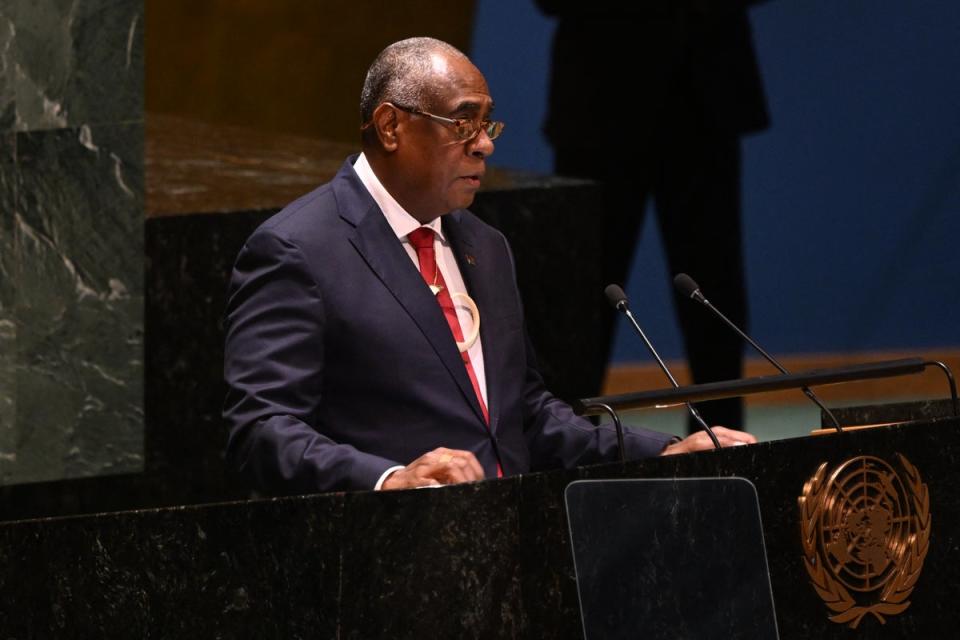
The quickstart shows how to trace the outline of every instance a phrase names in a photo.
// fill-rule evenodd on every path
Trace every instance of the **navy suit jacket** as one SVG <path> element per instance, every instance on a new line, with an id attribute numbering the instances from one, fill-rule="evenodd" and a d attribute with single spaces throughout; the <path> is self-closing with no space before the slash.
<path id="1" fill-rule="evenodd" d="M 442 310 L 381 212 L 354 172 L 351 156 L 331 182 L 298 199 L 256 229 L 241 251 L 232 274 L 227 312 L 225 376 L 229 389 L 223 413 L 231 426 L 227 461 L 263 490 L 288 493 L 371 488 L 388 467 L 406 464 L 438 446 L 473 451 L 488 477 L 495 477 L 498 461 L 506 475 L 614 459 L 617 445 L 613 431 L 585 422 L 545 389 L 527 338 L 511 253 L 504 236 L 465 210 L 450 212 L 442 221 L 469 293 L 479 307 L 490 419 L 489 430 Z M 638 430 L 627 437 L 631 457 L 657 455 L 669 440 L 668 435 Z"/>

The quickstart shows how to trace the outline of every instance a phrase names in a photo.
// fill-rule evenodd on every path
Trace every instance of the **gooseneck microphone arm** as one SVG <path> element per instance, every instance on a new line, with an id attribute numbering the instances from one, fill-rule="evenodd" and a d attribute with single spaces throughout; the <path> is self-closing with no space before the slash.
<path id="1" fill-rule="evenodd" d="M 619 459 L 621 463 L 626 463 L 626 456 L 624 440 L 624 433 L 622 423 L 616 411 L 606 403 L 598 401 L 581 406 L 583 411 L 597 410 L 598 409 L 607 413 L 613 421 L 618 443 Z"/>
<path id="2" fill-rule="evenodd" d="M 696 282 L 685 273 L 675 275 L 674 284 L 679 293 L 705 306 L 765 358 L 769 362 L 783 374 L 789 374 L 789 371 L 785 368 L 772 356 L 706 299 Z M 801 387 L 802 392 L 821 409 L 830 420 L 837 431 L 842 433 L 842 428 L 839 422 L 832 412 L 824 405 L 809 387 Z"/>
<path id="3" fill-rule="evenodd" d="M 629 308 L 627 298 L 621 287 L 611 283 L 605 290 L 606 296 L 611 305 L 626 316 L 639 336 L 640 336 L 648 350 L 653 356 L 661 369 L 675 388 L 680 388 L 678 383 L 639 325 Z M 690 413 L 706 432 L 717 450 L 722 447 L 714 432 L 691 403 L 685 401 L 685 405 Z"/>
<path id="4" fill-rule="evenodd" d="M 922 364 L 926 366 L 935 366 L 941 369 L 946 376 L 951 394 L 951 398 L 954 417 L 960 417 L 960 401 L 958 401 L 957 388 L 954 377 L 950 369 L 945 363 L 938 361 L 926 361 Z"/>

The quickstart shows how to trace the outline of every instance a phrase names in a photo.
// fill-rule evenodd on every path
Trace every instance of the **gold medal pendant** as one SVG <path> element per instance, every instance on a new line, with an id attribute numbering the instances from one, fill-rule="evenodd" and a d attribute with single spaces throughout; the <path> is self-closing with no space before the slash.
<path id="1" fill-rule="evenodd" d="M 480 326 L 480 315 L 479 310 L 476 304 L 467 293 L 453 293 L 452 298 L 455 302 L 459 301 L 461 305 L 466 307 L 472 316 L 473 326 L 471 331 L 462 342 L 458 340 L 457 347 L 461 353 L 468 351 L 476 341 L 479 336 Z"/>

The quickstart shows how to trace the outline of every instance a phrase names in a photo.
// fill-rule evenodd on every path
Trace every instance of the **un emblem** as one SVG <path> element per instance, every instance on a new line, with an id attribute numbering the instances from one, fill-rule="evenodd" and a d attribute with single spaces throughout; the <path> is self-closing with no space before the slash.
<path id="1" fill-rule="evenodd" d="M 916 468 L 903 455 L 897 454 L 900 472 L 879 457 L 863 456 L 848 460 L 831 471 L 824 462 L 806 483 L 799 499 L 801 535 L 805 566 L 814 588 L 832 613 L 827 616 L 832 621 L 855 628 L 868 613 L 884 623 L 885 617 L 899 614 L 910 606 L 910 597 L 928 551 L 930 531 L 929 493 Z"/>

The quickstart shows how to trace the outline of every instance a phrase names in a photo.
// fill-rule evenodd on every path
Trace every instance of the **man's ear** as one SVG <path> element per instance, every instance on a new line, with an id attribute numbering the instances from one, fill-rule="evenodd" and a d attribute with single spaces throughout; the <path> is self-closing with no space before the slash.
<path id="1" fill-rule="evenodd" d="M 383 150 L 387 152 L 392 152 L 396 150 L 398 144 L 397 140 L 398 118 L 397 109 L 387 103 L 381 103 L 375 110 L 371 121 L 371 125 L 374 129 L 377 137 Z"/>

